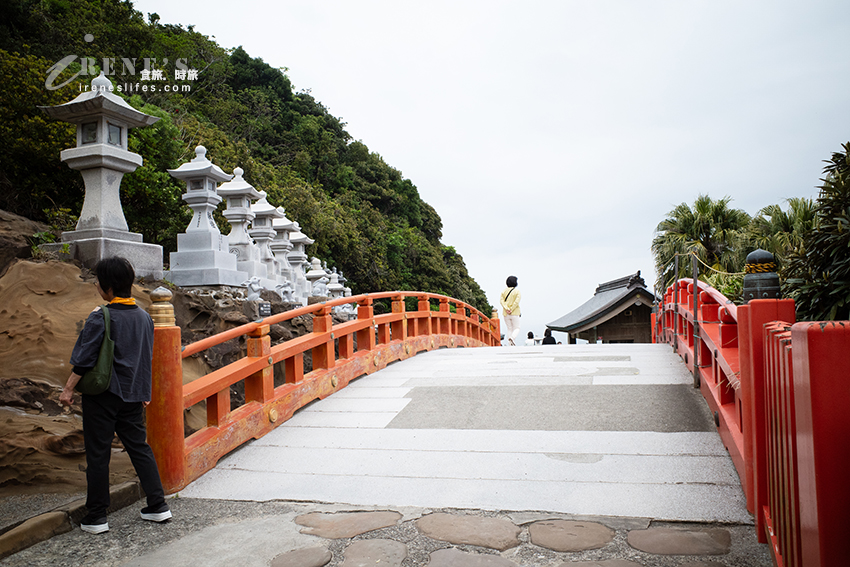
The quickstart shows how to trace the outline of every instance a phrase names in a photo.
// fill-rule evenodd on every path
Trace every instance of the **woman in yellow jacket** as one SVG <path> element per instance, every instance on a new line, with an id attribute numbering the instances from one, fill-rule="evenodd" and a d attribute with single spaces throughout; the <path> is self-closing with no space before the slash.
<path id="1" fill-rule="evenodd" d="M 520 331 L 520 318 L 521 314 L 520 307 L 521 294 L 517 287 L 517 278 L 514 276 L 509 276 L 506 281 L 507 286 L 501 295 L 500 302 L 503 309 L 503 318 L 505 322 L 505 332 L 508 342 L 511 346 L 516 346 L 515 340 L 518 336 Z"/>

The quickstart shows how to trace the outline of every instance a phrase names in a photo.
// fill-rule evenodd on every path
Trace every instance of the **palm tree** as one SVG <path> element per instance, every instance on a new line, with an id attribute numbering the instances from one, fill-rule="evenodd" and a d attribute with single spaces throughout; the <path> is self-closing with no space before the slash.
<path id="1" fill-rule="evenodd" d="M 654 256 L 660 287 L 666 287 L 676 278 L 672 261 L 676 255 L 684 256 L 693 253 L 708 266 L 721 272 L 739 272 L 744 266 L 749 240 L 745 230 L 751 219 L 744 210 L 729 208 L 730 196 L 715 201 L 707 195 L 699 195 L 692 207 L 684 203 L 675 207 L 657 227 L 651 248 Z M 691 277 L 690 262 L 681 257 L 678 277 Z"/>
<path id="2" fill-rule="evenodd" d="M 788 258 L 792 255 L 801 254 L 803 250 L 804 237 L 813 230 L 816 216 L 816 210 L 814 200 L 806 198 L 788 198 L 788 211 L 783 211 L 779 205 L 770 205 L 761 209 L 753 219 L 748 229 L 749 235 L 754 245 L 770 252 L 777 258 L 781 272 Z"/>

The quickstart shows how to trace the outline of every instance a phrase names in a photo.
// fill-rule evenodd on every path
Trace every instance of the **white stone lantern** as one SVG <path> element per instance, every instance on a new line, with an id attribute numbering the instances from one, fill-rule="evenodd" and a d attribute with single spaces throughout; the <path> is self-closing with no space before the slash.
<path id="1" fill-rule="evenodd" d="M 314 243 L 314 240 L 310 238 L 300 231 L 300 227 L 298 223 L 294 221 L 293 225 L 294 231 L 290 233 L 290 241 L 293 246 L 292 250 L 287 256 L 295 275 L 295 296 L 303 305 L 307 304 L 311 289 L 310 285 L 305 276 L 304 266 L 307 262 L 306 246 Z"/>
<path id="2" fill-rule="evenodd" d="M 195 151 L 195 158 L 176 169 L 167 170 L 173 177 L 186 182 L 186 192 L 182 198 L 194 212 L 185 233 L 178 235 L 178 251 L 170 254 L 170 271 L 167 277 L 171 282 L 181 286 L 216 285 L 239 286 L 247 279 L 247 272 L 237 270 L 237 257 L 230 253 L 227 236 L 222 235 L 214 219 L 213 214 L 222 199 L 217 193 L 218 183 L 229 180 L 231 176 L 223 171 L 206 157 L 206 149 L 202 146 L 198 146 Z"/>
<path id="3" fill-rule="evenodd" d="M 136 110 L 112 92 L 113 86 L 110 80 L 102 73 L 91 82 L 91 88 L 68 103 L 51 107 L 40 107 L 51 117 L 77 125 L 76 147 L 61 151 L 60 157 L 69 167 L 81 172 L 85 186 L 85 198 L 75 230 L 62 233 L 62 243 L 46 246 L 61 249 L 66 243 L 71 244 L 73 256 L 87 266 L 91 267 L 103 258 L 116 255 L 125 257 L 132 263 L 138 276 L 149 276 L 159 280 L 162 276 L 162 248 L 157 245 L 143 243 L 141 234 L 130 232 L 120 201 L 120 185 L 124 174 L 134 172 L 143 162 L 141 156 L 127 150 L 127 136 L 129 128 L 149 126 L 160 119 Z"/>
<path id="4" fill-rule="evenodd" d="M 254 219 L 255 215 L 251 208 L 252 201 L 261 198 L 261 193 L 243 179 L 244 171 L 238 167 L 234 170 L 234 176 L 232 180 L 221 185 L 217 190 L 218 195 L 226 199 L 227 207 L 223 213 L 224 217 L 230 222 L 232 229 L 228 236 L 229 251 L 237 256 L 237 269 L 247 272 L 249 278 L 254 277 L 267 278 L 267 266 L 260 261 L 260 250 L 248 233 L 248 224 Z"/>
<path id="5" fill-rule="evenodd" d="M 328 287 L 328 291 L 331 298 L 334 299 L 341 297 L 343 297 L 344 291 L 344 287 L 339 281 L 339 275 L 335 267 L 329 276 L 330 280 Z"/>
<path id="6" fill-rule="evenodd" d="M 263 285 L 268 289 L 275 289 L 277 282 L 277 275 L 276 260 L 269 246 L 276 234 L 272 224 L 274 218 L 284 218 L 285 214 L 267 201 L 267 195 L 265 191 L 260 191 L 260 199 L 252 205 L 251 209 L 255 216 L 249 231 L 250 236 L 254 239 L 260 252 L 259 259 L 267 268 L 267 278 L 270 283 Z"/>
<path id="7" fill-rule="evenodd" d="M 294 245 L 290 242 L 290 233 L 294 231 L 295 223 L 286 217 L 285 210 L 281 207 L 277 207 L 284 215 L 283 217 L 273 219 L 272 225 L 275 231 L 275 237 L 269 245 L 278 263 L 278 274 L 283 280 L 288 281 L 292 284 L 294 291 L 296 277 L 293 269 L 289 261 L 288 256 Z"/>
<path id="8" fill-rule="evenodd" d="M 305 276 L 309 282 L 311 291 L 316 283 L 322 278 L 327 278 L 328 282 L 330 280 L 329 275 L 322 266 L 321 261 L 316 257 L 312 257 L 310 269 Z"/>

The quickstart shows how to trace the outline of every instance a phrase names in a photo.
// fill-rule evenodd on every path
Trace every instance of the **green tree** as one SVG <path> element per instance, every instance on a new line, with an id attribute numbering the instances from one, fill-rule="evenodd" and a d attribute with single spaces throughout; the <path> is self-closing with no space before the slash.
<path id="1" fill-rule="evenodd" d="M 177 235 L 187 225 L 189 212 L 181 200 L 183 187 L 166 173 L 193 157 L 196 145 L 205 145 L 209 157 L 227 172 L 238 166 L 245 170 L 245 179 L 267 193 L 270 203 L 283 206 L 315 242 L 307 252 L 344 271 L 355 292 L 420 289 L 458 297 L 489 313 L 486 297 L 468 273 L 461 256 L 442 243 L 442 222 L 437 212 L 422 199 L 415 184 L 360 141 L 353 141 L 341 119 L 333 116 L 309 91 L 294 93 L 285 68 L 274 68 L 240 48 L 226 50 L 192 27 L 162 23 L 157 13 L 145 17 L 126 0 L 3 0 L 0 23 L 0 75 L 7 87 L 0 97 L 4 145 L 0 150 L 0 207 L 43 221 L 80 211 L 83 197 L 82 178 L 58 159 L 59 151 L 74 145 L 74 126 L 47 118 L 35 106 L 62 104 L 77 95 L 101 66 L 116 84 L 139 83 L 143 59 L 150 59 L 174 84 L 177 59 L 199 72 L 189 92 L 143 91 L 128 98 L 133 106 L 162 119 L 154 126 L 130 131 L 129 147 L 144 157 L 144 165 L 123 179 L 121 196 L 130 229 L 173 252 Z M 57 91 L 45 90 L 45 79 L 52 64 L 72 54 L 93 59 L 91 68 Z M 82 69 L 74 62 L 54 84 L 60 84 Z M 222 204 L 214 216 L 224 233 L 230 229 L 221 214 Z M 135 67 L 125 65 L 121 58 L 136 59 Z"/>
<path id="2" fill-rule="evenodd" d="M 850 142 L 842 145 L 843 151 L 834 153 L 824 169 L 825 175 L 814 210 L 814 228 L 803 235 L 801 245 L 792 252 L 788 264 L 786 286 L 789 295 L 796 300 L 797 316 L 799 320 L 850 320 Z"/>
<path id="3" fill-rule="evenodd" d="M 788 209 L 784 211 L 779 205 L 773 204 L 762 208 L 752 220 L 747 230 L 750 239 L 755 247 L 770 251 L 777 259 L 781 276 L 790 255 L 798 253 L 802 250 L 803 240 L 814 228 L 815 214 L 815 205 L 812 199 L 804 198 L 787 198 Z"/>
<path id="4" fill-rule="evenodd" d="M 40 221 L 48 221 L 46 210 L 70 209 L 78 214 L 82 206 L 84 191 L 82 177 L 59 160 L 61 150 L 75 146 L 75 127 L 71 124 L 54 120 L 46 115 L 38 106 L 54 106 L 68 101 L 67 95 L 44 89 L 44 77 L 52 63 L 43 58 L 0 51 L 0 80 L 4 86 L 0 100 L 0 138 L 3 142 L 0 146 L 0 208 Z M 70 68 L 69 74 L 76 71 Z"/>
<path id="5" fill-rule="evenodd" d="M 651 248 L 655 261 L 660 287 L 668 287 L 676 278 L 673 261 L 676 255 L 685 256 L 693 253 L 703 262 L 714 270 L 728 273 L 741 272 L 750 245 L 745 231 L 751 218 L 744 210 L 729 208 L 730 197 L 714 200 L 706 195 L 699 195 L 692 207 L 684 203 L 675 207 L 657 227 Z M 691 277 L 691 267 L 687 258 L 680 258 L 678 277 Z"/>

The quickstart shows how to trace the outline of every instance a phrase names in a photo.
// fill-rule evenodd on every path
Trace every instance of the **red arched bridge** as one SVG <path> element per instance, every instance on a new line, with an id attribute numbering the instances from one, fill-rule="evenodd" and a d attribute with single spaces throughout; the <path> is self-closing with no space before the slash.
<path id="1" fill-rule="evenodd" d="M 386 367 L 389 363 L 437 348 L 492 346 L 501 344 L 498 318 L 490 319 L 466 303 L 440 295 L 418 292 L 387 292 L 337 299 L 277 314 L 197 342 L 182 348 L 180 329 L 174 325 L 173 308 L 156 296 L 150 312 L 155 322 L 153 373 L 153 399 L 148 411 L 148 435 L 156 456 L 167 493 L 177 491 L 216 465 L 220 458 L 249 440 L 261 437 L 291 417 L 299 409 L 317 399 L 322 399 L 343 388 L 353 379 Z M 247 351 L 244 358 L 184 385 L 182 379 L 182 359 L 242 335 L 247 336 Z M 304 315 L 312 315 L 312 332 L 271 347 L 270 326 Z M 205 401 L 207 426 L 180 441 L 184 436 L 184 410 Z M 357 302 L 357 319 L 333 325 L 332 308 Z M 245 403 L 237 408 L 231 408 L 230 387 L 240 382 L 244 383 Z M 375 314 L 375 300 L 390 300 L 391 313 Z M 274 387 L 274 365 L 282 366 L 286 383 Z M 304 374 L 304 354 L 311 354 L 312 370 Z M 405 304 L 408 297 L 416 301 L 416 310 L 408 311 Z"/>
<path id="2" fill-rule="evenodd" d="M 653 324 L 656 342 L 671 344 L 707 403 L 678 412 L 688 419 L 701 411 L 724 444 L 744 491 L 739 504 L 751 513 L 761 540 L 769 544 L 776 566 L 811 566 L 844 565 L 842 513 L 850 504 L 850 489 L 845 479 L 850 459 L 850 356 L 850 327 L 847 322 L 794 324 L 793 300 L 762 299 L 738 307 L 705 283 L 679 279 L 665 294 Z M 600 500 L 607 492 L 567 488 L 563 478 L 541 478 L 534 484 L 521 484 L 538 467 L 549 475 L 557 463 L 557 475 L 612 474 L 610 469 L 582 469 L 596 453 L 611 454 L 620 474 L 671 476 L 647 498 L 670 499 L 672 507 L 692 508 L 687 495 L 704 502 L 739 498 L 702 470 L 713 457 L 707 428 L 700 438 L 669 429 L 664 411 L 673 412 L 678 399 L 696 395 L 686 371 L 659 356 L 661 345 L 650 345 L 652 357 L 638 345 L 569 345 L 557 347 L 483 349 L 435 359 L 436 352 L 421 359 L 442 366 L 425 371 L 411 361 L 392 368 L 396 376 L 420 376 L 434 385 L 465 381 L 466 390 L 453 389 L 439 412 L 419 399 L 420 419 L 443 419 L 446 423 L 431 425 L 451 432 L 452 436 L 418 433 L 418 440 L 434 459 L 461 438 L 476 441 L 476 449 L 458 449 L 438 466 L 455 468 L 445 478 L 462 475 L 471 452 L 478 452 L 485 467 L 506 468 L 505 461 L 488 461 L 486 455 L 512 446 L 514 484 L 495 484 L 486 472 L 460 485 L 484 506 L 506 487 L 540 493 L 519 508 L 581 513 L 582 502 Z M 260 439 L 314 400 L 326 398 L 355 379 L 422 352 L 446 348 L 500 346 L 499 321 L 456 299 L 420 292 L 390 292 L 344 298 L 281 313 L 183 347 L 167 296 L 154 297 L 151 313 L 155 321 L 153 404 L 148 408 L 148 433 L 167 492 L 179 491 L 211 469 L 224 456 L 251 439 Z M 247 337 L 246 357 L 187 384 L 182 383 L 182 359 L 242 335 Z M 272 346 L 269 325 L 311 314 L 313 332 Z M 509 415 L 511 433 L 484 441 L 470 430 L 491 428 L 490 413 Z M 206 427 L 184 437 L 183 411 L 205 401 Z M 398 435 L 373 430 L 358 443 L 380 449 L 401 441 Z M 333 325 L 331 313 L 335 306 L 357 302 L 357 319 Z M 233 408 L 229 388 L 243 382 L 246 402 Z M 374 301 L 388 301 L 391 312 L 375 315 Z M 570 411 L 551 411 L 555 399 L 571 403 Z M 618 423 L 613 433 L 604 421 L 616 410 Z M 628 499 L 637 484 L 625 483 L 622 499 Z M 565 479 L 589 486 L 596 478 Z M 653 382 L 655 390 L 625 386 Z M 304 354 L 310 353 L 311 365 L 305 373 Z M 275 369 L 286 378 L 275 385 Z M 550 419 L 559 420 L 557 428 L 544 425 Z M 596 383 L 592 393 L 581 385 Z M 583 417 L 582 404 L 593 408 Z M 694 493 L 680 486 L 691 482 Z"/>

